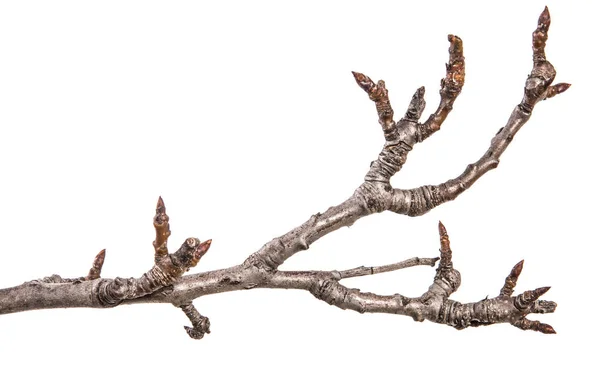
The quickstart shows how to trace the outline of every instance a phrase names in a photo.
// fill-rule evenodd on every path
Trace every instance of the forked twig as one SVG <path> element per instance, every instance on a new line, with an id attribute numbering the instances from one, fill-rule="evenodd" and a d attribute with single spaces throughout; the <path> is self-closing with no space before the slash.
<path id="1" fill-rule="evenodd" d="M 181 308 L 193 325 L 185 328 L 190 337 L 198 340 L 210 331 L 210 322 L 193 306 L 192 301 L 204 295 L 255 288 L 303 289 L 331 305 L 360 312 L 374 312 L 407 315 L 418 321 L 427 320 L 460 328 L 507 322 L 518 328 L 546 333 L 556 333 L 551 326 L 526 318 L 531 313 L 552 313 L 556 307 L 555 302 L 538 300 L 550 287 L 540 288 L 512 296 L 523 265 L 523 260 L 512 269 L 497 297 L 464 304 L 449 298 L 461 285 L 460 273 L 454 268 L 448 233 L 443 225 L 439 224 L 440 258 L 413 258 L 394 264 L 371 267 L 359 267 L 342 271 L 280 271 L 278 267 L 299 251 L 306 250 L 318 239 L 365 216 L 385 211 L 413 216 L 422 215 L 434 208 L 455 198 L 470 187 L 483 175 L 497 166 L 500 158 L 519 130 L 529 119 L 536 104 L 567 90 L 570 86 L 565 83 L 552 85 L 556 72 L 544 53 L 551 18 L 546 7 L 533 34 L 533 69 L 526 81 L 523 99 L 513 111 L 507 123 L 494 137 L 489 148 L 480 159 L 469 165 L 460 176 L 440 184 L 407 189 L 393 188 L 389 179 L 401 169 L 413 147 L 431 136 L 441 128 L 463 87 L 465 76 L 465 64 L 462 39 L 450 34 L 449 62 L 446 66 L 446 76 L 441 80 L 440 104 L 424 123 L 418 121 L 425 108 L 424 87 L 417 89 L 403 118 L 396 122 L 384 81 L 376 83 L 364 74 L 352 72 L 356 81 L 374 103 L 385 138 L 384 147 L 365 176 L 365 180 L 346 201 L 314 215 L 300 226 L 266 244 L 240 264 L 229 268 L 184 276 L 185 272 L 197 264 L 210 247 L 211 240 L 202 242 L 196 238 L 188 238 L 175 253 L 169 253 L 167 243 L 171 231 L 164 201 L 159 198 L 153 223 L 156 233 L 153 245 L 155 250 L 153 267 L 139 278 L 100 278 L 105 256 L 104 249 L 97 255 L 87 276 L 74 279 L 65 279 L 56 275 L 0 290 L 0 314 L 40 309 L 78 307 L 104 308 L 136 303 L 169 303 Z M 383 296 L 345 287 L 340 281 L 347 278 L 370 275 L 420 265 L 434 266 L 438 259 L 439 264 L 432 284 L 422 296 L 414 298 L 399 295 Z"/>

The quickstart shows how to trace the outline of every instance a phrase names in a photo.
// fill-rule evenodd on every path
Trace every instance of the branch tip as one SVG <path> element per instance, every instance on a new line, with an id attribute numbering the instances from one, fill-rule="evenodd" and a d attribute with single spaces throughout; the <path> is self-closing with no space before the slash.
<path id="1" fill-rule="evenodd" d="M 540 287 L 542 288 L 537 288 L 533 290 L 528 290 L 521 294 L 516 297 L 514 303 L 517 308 L 521 310 L 525 310 L 530 308 L 534 305 L 535 301 L 549 290 L 550 290 L 550 287 Z"/>
<path id="2" fill-rule="evenodd" d="M 449 62 L 446 67 L 447 73 L 446 78 L 442 80 L 442 86 L 440 92 L 441 95 L 453 100 L 455 99 L 461 91 L 464 84 L 465 76 L 465 69 L 462 40 L 458 37 L 454 35 L 449 35 L 448 39 L 450 43 L 449 52 Z"/>
<path id="3" fill-rule="evenodd" d="M 188 238 L 181 247 L 178 251 L 173 254 L 177 266 L 184 270 L 191 268 L 197 265 L 199 261 L 206 253 L 210 247 L 212 240 L 208 240 L 204 242 L 200 242 L 200 240 L 196 238 Z"/>
<path id="4" fill-rule="evenodd" d="M 519 277 L 522 271 L 524 263 L 524 260 L 522 260 L 516 264 L 511 271 L 509 277 L 513 277 L 516 279 Z"/>
<path id="5" fill-rule="evenodd" d="M 105 259 L 106 249 L 102 249 L 96 256 L 86 278 L 84 279 L 89 280 L 94 280 L 100 278 L 100 276 L 103 265 Z"/>
<path id="6" fill-rule="evenodd" d="M 447 231 L 445 227 L 441 221 L 439 221 L 438 224 L 438 228 L 440 237 L 448 237 Z"/>
<path id="7" fill-rule="evenodd" d="M 553 85 L 549 87 L 545 99 L 551 98 L 568 90 L 571 86 L 571 84 L 567 83 L 558 83 L 560 84 Z"/>
<path id="8" fill-rule="evenodd" d="M 156 214 L 153 220 L 153 224 L 155 228 L 156 234 L 155 241 L 153 241 L 153 245 L 155 249 L 155 263 L 159 261 L 168 255 L 167 241 L 171 233 L 169 223 L 169 217 L 166 213 L 166 207 L 163 200 L 161 196 L 159 196 L 156 207 Z"/>
<path id="9" fill-rule="evenodd" d="M 161 196 L 159 196 L 157 203 L 156 209 L 157 213 L 165 213 L 165 205 L 163 200 Z"/>
<path id="10" fill-rule="evenodd" d="M 540 15 L 538 21 L 538 28 L 542 29 L 543 30 L 548 31 L 551 21 L 549 10 L 547 6 L 546 5 L 543 11 Z"/>
<path id="11" fill-rule="evenodd" d="M 209 249 L 212 243 L 212 239 L 210 239 L 206 241 L 201 243 L 198 247 L 196 251 L 196 257 L 200 258 L 204 255 L 206 254 L 206 253 Z"/>
<path id="12" fill-rule="evenodd" d="M 548 324 L 541 323 L 542 329 L 539 331 L 545 334 L 556 334 L 556 332 L 552 326 Z"/>
<path id="13" fill-rule="evenodd" d="M 439 233 L 440 239 L 440 252 L 441 256 L 440 267 L 443 268 L 452 268 L 452 255 L 449 238 L 447 231 L 445 227 L 441 221 L 439 221 L 438 226 Z"/>
<path id="14" fill-rule="evenodd" d="M 540 332 L 544 334 L 556 334 L 556 332 L 552 326 L 548 324 L 542 323 L 538 321 L 532 321 L 524 317 L 510 324 L 514 326 L 523 330 L 530 330 Z"/>
<path id="15" fill-rule="evenodd" d="M 548 38 L 548 31 L 550 26 L 551 20 L 549 11 L 546 6 L 544 10 L 540 15 L 538 20 L 538 24 L 536 29 L 532 35 L 533 42 L 534 62 L 541 62 L 546 60 L 545 49 L 546 42 Z"/>
<path id="16" fill-rule="evenodd" d="M 454 58 L 455 59 L 462 59 L 463 57 L 463 46 L 462 39 L 459 37 L 455 35 L 451 34 L 448 35 L 448 40 L 451 44 L 450 49 L 449 47 L 450 59 L 450 63 L 452 63 Z"/>
<path id="17" fill-rule="evenodd" d="M 352 71 L 352 73 L 357 83 L 365 92 L 370 93 L 370 92 L 375 85 L 375 83 L 367 76 L 363 74 L 358 72 Z"/>
<path id="18" fill-rule="evenodd" d="M 512 269 L 510 273 L 505 280 L 505 282 L 500 292 L 500 296 L 506 296 L 508 297 L 512 295 L 516 286 L 516 284 L 521 273 L 523 268 L 524 260 L 519 261 Z"/>

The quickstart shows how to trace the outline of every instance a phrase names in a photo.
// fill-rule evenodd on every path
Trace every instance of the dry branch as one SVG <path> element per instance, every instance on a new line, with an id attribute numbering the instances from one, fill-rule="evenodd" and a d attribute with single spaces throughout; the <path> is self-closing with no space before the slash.
<path id="1" fill-rule="evenodd" d="M 509 323 L 519 328 L 547 333 L 556 333 L 551 326 L 526 318 L 530 313 L 551 313 L 557 308 L 554 302 L 537 300 L 550 288 L 540 288 L 512 297 L 513 291 L 523 266 L 522 260 L 512 269 L 497 297 L 465 304 L 449 299 L 461 284 L 460 273 L 454 268 L 448 233 L 440 222 L 440 258 L 413 258 L 395 264 L 372 267 L 359 267 L 342 271 L 281 271 L 277 268 L 297 252 L 308 249 L 313 242 L 341 227 L 350 225 L 360 218 L 387 210 L 412 216 L 422 215 L 443 203 L 454 199 L 499 163 L 499 159 L 518 131 L 529 120 L 536 103 L 568 90 L 569 85 L 562 83 L 552 86 L 556 72 L 544 54 L 550 22 L 549 11 L 544 9 L 533 34 L 533 68 L 526 81 L 523 99 L 513 111 L 507 123 L 494 137 L 489 148 L 479 160 L 469 165 L 461 175 L 442 184 L 408 189 L 394 189 L 389 179 L 401 169 L 414 145 L 425 140 L 441 128 L 463 87 L 465 75 L 465 65 L 462 39 L 450 34 L 449 61 L 441 84 L 439 105 L 424 123 L 418 121 L 425 107 L 423 86 L 416 91 L 403 118 L 396 122 L 384 81 L 375 82 L 364 74 L 352 72 L 356 81 L 374 103 L 385 138 L 385 144 L 377 159 L 373 161 L 364 181 L 346 201 L 312 217 L 300 226 L 266 244 L 240 264 L 230 268 L 183 276 L 209 249 L 212 240 L 202 242 L 196 238 L 188 238 L 175 253 L 168 254 L 167 241 L 171 233 L 165 203 L 159 198 L 153 223 L 156 231 L 154 266 L 139 278 L 101 278 L 100 273 L 105 257 L 104 249 L 97 255 L 87 276 L 74 279 L 65 279 L 56 275 L 0 290 L 0 315 L 38 309 L 81 307 L 103 308 L 135 303 L 169 303 L 183 310 L 193 326 L 184 328 L 191 338 L 199 339 L 211 330 L 209 320 L 198 312 L 191 301 L 205 295 L 254 288 L 303 289 L 331 305 L 360 312 L 375 312 L 408 315 L 419 321 L 427 320 L 452 326 L 459 329 L 497 323 Z M 392 271 L 419 265 L 434 266 L 440 260 L 433 283 L 423 295 L 414 299 L 400 295 L 383 296 L 348 288 L 341 284 L 342 279 Z"/>

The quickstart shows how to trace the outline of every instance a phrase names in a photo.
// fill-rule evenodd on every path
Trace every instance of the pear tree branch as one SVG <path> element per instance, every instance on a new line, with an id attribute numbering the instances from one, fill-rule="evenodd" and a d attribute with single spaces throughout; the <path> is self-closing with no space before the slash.
<path id="1" fill-rule="evenodd" d="M 465 83 L 465 63 L 462 39 L 449 34 L 449 59 L 439 93 L 440 101 L 436 110 L 423 122 L 418 122 L 425 108 L 424 87 L 417 89 L 404 116 L 396 122 L 384 80 L 375 82 L 365 74 L 353 72 L 356 82 L 374 103 L 385 140 L 381 153 L 371 164 L 362 184 L 345 201 L 311 217 L 301 225 L 265 244 L 242 263 L 228 268 L 201 273 L 184 275 L 191 268 L 195 266 L 210 248 L 211 240 L 202 241 L 193 237 L 187 239 L 176 252 L 169 253 L 167 243 L 171 232 L 165 202 L 159 197 L 153 222 L 156 233 L 154 242 L 154 266 L 138 278 L 102 278 L 100 273 L 107 253 L 103 250 L 96 256 L 87 276 L 71 279 L 54 275 L 0 290 L 0 315 L 40 309 L 85 307 L 90 308 L 113 308 L 119 305 L 145 303 L 169 303 L 182 310 L 192 324 L 184 328 L 191 338 L 200 339 L 210 332 L 210 321 L 197 310 L 192 301 L 206 295 L 257 288 L 306 290 L 317 298 L 337 307 L 362 312 L 387 313 L 410 316 L 417 321 L 427 320 L 461 329 L 499 323 L 508 323 L 521 329 L 555 334 L 551 326 L 528 318 L 529 314 L 555 312 L 556 302 L 538 300 L 549 288 L 540 288 L 512 296 L 523 267 L 522 261 L 512 269 L 497 297 L 470 303 L 460 303 L 449 298 L 461 283 L 460 273 L 454 268 L 448 235 L 443 225 L 439 224 L 440 258 L 413 258 L 394 264 L 369 267 L 359 267 L 341 271 L 281 271 L 278 267 L 298 252 L 306 250 L 318 239 L 365 216 L 386 211 L 413 216 L 423 215 L 438 206 L 456 198 L 486 173 L 498 166 L 499 160 L 521 127 L 529 120 L 536 105 L 567 90 L 570 85 L 565 83 L 553 84 L 556 72 L 545 53 L 550 17 L 547 7 L 540 16 L 533 37 L 533 67 L 525 83 L 523 98 L 513 111 L 506 124 L 493 138 L 487 151 L 458 177 L 437 185 L 430 185 L 407 189 L 394 188 L 390 182 L 391 177 L 400 171 L 413 147 L 441 129 Z M 433 282 L 420 297 L 406 297 L 399 294 L 384 296 L 345 287 L 342 283 L 344 279 L 371 275 L 421 265 L 433 266 L 440 260 Z"/>

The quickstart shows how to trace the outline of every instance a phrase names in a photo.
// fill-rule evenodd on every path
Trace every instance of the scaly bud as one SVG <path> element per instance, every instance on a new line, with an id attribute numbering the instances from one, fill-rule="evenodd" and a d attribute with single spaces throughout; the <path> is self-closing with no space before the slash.
<path id="1" fill-rule="evenodd" d="M 514 303 L 516 308 L 523 310 L 528 309 L 537 299 L 548 291 L 551 287 L 542 287 L 534 290 L 525 291 L 525 292 L 517 296 Z"/>
<path id="2" fill-rule="evenodd" d="M 89 272 L 86 278 L 84 279 L 89 280 L 94 280 L 100 278 L 100 276 L 103 265 L 105 259 L 105 255 L 106 249 L 102 249 L 96 256 L 93 262 L 92 268 L 90 268 Z"/>
<path id="3" fill-rule="evenodd" d="M 514 291 L 518 278 L 521 273 L 523 268 L 524 260 L 519 261 L 512 269 L 509 275 L 506 279 L 503 287 L 500 292 L 500 295 L 510 297 Z"/>
<path id="4" fill-rule="evenodd" d="M 156 208 L 156 214 L 153 221 L 156 233 L 156 240 L 152 242 L 155 249 L 155 262 L 157 262 L 161 259 L 168 255 L 167 241 L 171 233 L 169 225 L 169 218 L 166 212 L 166 208 L 163 199 L 159 196 Z"/>

